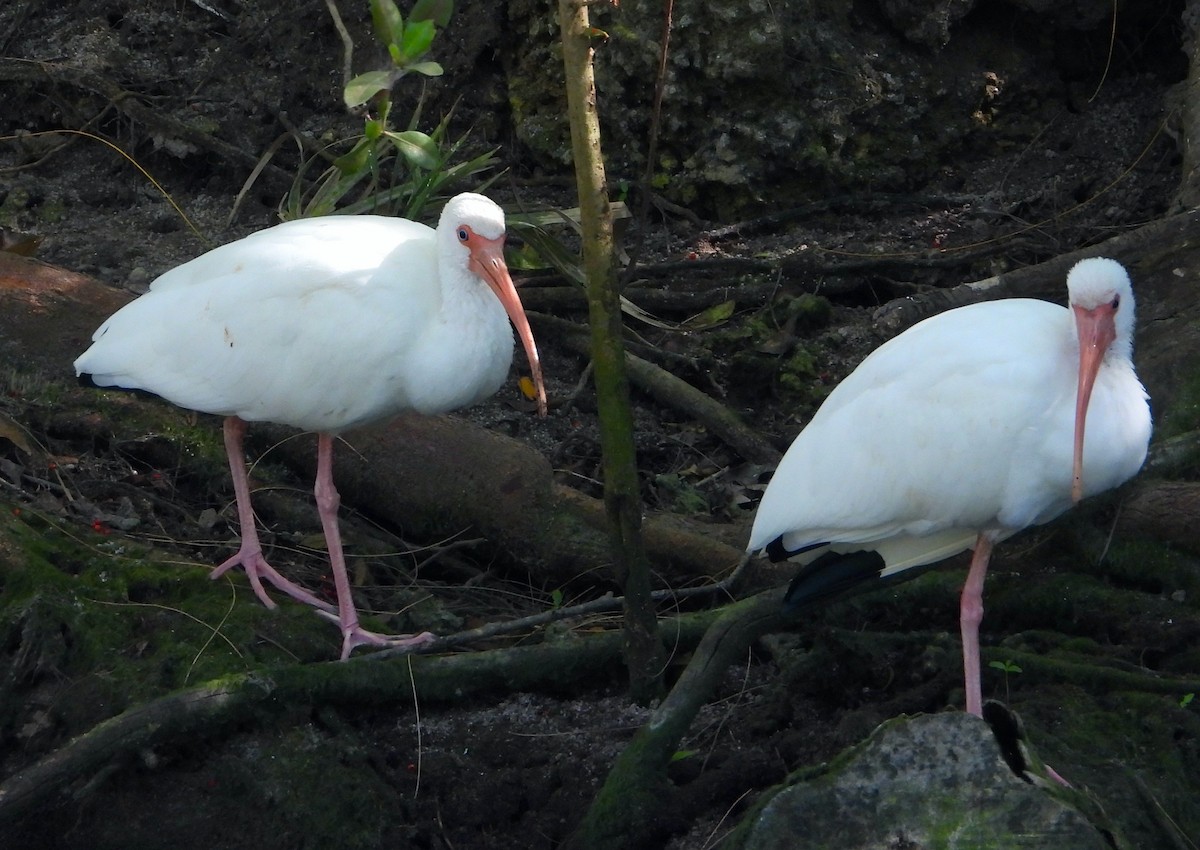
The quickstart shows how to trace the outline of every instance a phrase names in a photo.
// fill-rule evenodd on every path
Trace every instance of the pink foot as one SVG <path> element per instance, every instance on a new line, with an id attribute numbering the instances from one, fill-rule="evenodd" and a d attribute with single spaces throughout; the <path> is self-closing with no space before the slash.
<path id="1" fill-rule="evenodd" d="M 343 625 L 340 618 L 334 613 L 319 610 L 320 615 L 340 625 L 343 635 L 343 645 L 340 660 L 346 660 L 356 646 L 372 646 L 385 648 L 422 646 L 435 640 L 435 635 L 428 631 L 413 635 L 383 635 L 363 629 L 358 623 L 355 615 L 355 622 L 348 625 Z"/>
<path id="2" fill-rule="evenodd" d="M 241 547 L 237 553 L 215 568 L 210 574 L 210 579 L 217 579 L 230 569 L 240 565 L 244 567 L 253 590 L 258 599 L 269 609 L 276 609 L 276 603 L 268 596 L 262 582 L 264 578 L 277 588 L 297 600 L 313 606 L 324 612 L 336 612 L 335 606 L 320 599 L 310 592 L 283 576 L 265 560 L 260 547 L 243 541 Z"/>
<path id="3" fill-rule="evenodd" d="M 238 552 L 213 570 L 209 578 L 217 579 L 230 569 L 239 565 L 244 567 L 255 595 L 269 610 L 277 607 L 267 594 L 262 582 L 263 578 L 293 598 L 324 611 L 335 611 L 334 607 L 283 576 L 266 561 L 258 537 L 250 497 L 249 482 L 242 445 L 247 423 L 235 416 L 229 416 L 224 423 L 224 438 L 235 492 L 241 540 Z"/>

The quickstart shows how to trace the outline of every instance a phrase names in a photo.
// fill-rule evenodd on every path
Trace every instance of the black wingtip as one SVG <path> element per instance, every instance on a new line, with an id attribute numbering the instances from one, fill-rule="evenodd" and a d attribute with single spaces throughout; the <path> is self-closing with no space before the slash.
<path id="1" fill-rule="evenodd" d="M 793 553 L 789 553 L 782 543 L 782 537 L 778 537 L 767 544 L 764 551 L 770 561 L 774 563 L 787 559 Z"/>
<path id="2" fill-rule="evenodd" d="M 792 612 L 813 601 L 835 596 L 863 582 L 878 578 L 886 565 L 882 556 L 876 551 L 861 550 L 849 553 L 826 552 L 801 568 L 790 584 L 784 598 L 783 607 L 785 612 Z"/>
<path id="3" fill-rule="evenodd" d="M 794 556 L 814 549 L 818 549 L 828 545 L 828 542 L 817 542 L 794 549 L 788 549 L 783 542 L 783 536 L 781 535 L 766 545 L 764 551 L 772 563 L 789 559 Z"/>
<path id="4" fill-rule="evenodd" d="M 77 377 L 77 381 L 80 386 L 88 388 L 101 388 L 94 380 L 92 373 L 80 373 Z"/>

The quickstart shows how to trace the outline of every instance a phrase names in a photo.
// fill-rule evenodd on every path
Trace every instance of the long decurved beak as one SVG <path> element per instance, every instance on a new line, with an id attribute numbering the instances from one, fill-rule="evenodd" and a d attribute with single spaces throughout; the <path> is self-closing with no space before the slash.
<path id="1" fill-rule="evenodd" d="M 536 390 L 538 414 L 543 417 L 547 415 L 547 401 L 538 352 L 528 320 L 503 256 L 504 237 L 486 239 L 476 234 L 476 240 L 470 251 L 469 268 L 488 284 L 505 309 L 525 348 Z"/>
<path id="2" fill-rule="evenodd" d="M 1084 438 L 1087 412 L 1096 377 L 1109 347 L 1116 337 L 1115 322 L 1115 309 L 1112 304 L 1105 303 L 1091 309 L 1073 305 L 1079 348 L 1079 370 L 1076 405 L 1074 439 L 1073 479 L 1071 492 L 1072 502 L 1077 503 L 1082 497 L 1083 484 L 1082 477 Z"/>

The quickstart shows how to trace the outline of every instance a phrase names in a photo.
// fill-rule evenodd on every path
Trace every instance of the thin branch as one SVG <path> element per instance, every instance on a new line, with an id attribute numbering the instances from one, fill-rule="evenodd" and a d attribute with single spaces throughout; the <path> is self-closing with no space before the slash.
<path id="1" fill-rule="evenodd" d="M 343 88 L 348 84 L 352 77 L 352 59 L 354 44 L 343 22 L 336 4 L 335 0 L 325 0 L 326 5 L 343 45 Z"/>

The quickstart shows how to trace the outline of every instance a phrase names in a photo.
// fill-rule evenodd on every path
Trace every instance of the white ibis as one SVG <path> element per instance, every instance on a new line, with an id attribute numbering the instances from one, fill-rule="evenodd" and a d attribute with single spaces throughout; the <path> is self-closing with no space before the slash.
<path id="1" fill-rule="evenodd" d="M 829 396 L 785 454 L 758 508 L 748 547 L 778 560 L 802 553 L 806 561 L 787 592 L 790 605 L 822 597 L 865 580 L 887 577 L 974 548 L 960 609 L 967 711 L 982 714 L 978 637 L 984 579 L 993 545 L 1026 527 L 1050 521 L 1084 497 L 1118 486 L 1137 472 L 1145 458 L 1152 425 L 1146 395 L 1131 362 L 1135 304 L 1127 272 L 1114 260 L 1095 258 L 1076 263 L 1067 276 L 1069 310 L 1040 300 L 1008 299 L 954 309 L 921 322 L 874 351 Z"/>
<path id="2" fill-rule="evenodd" d="M 146 391 L 189 409 L 225 416 L 224 435 L 236 496 L 241 535 L 240 550 L 211 573 L 214 579 L 240 563 L 260 601 L 274 608 L 261 580 L 331 615 L 332 606 L 282 576 L 266 562 L 256 531 L 242 444 L 247 422 L 271 421 L 319 433 L 315 494 L 336 585 L 343 660 L 358 645 L 409 645 L 430 640 L 432 635 L 380 635 L 361 628 L 346 572 L 337 516 L 340 500 L 332 478 L 332 439 L 343 430 L 389 418 L 406 410 L 432 415 L 473 404 L 495 393 L 509 372 L 514 344 L 509 318 L 522 338 L 537 390 L 539 414 L 546 415 L 546 399 L 535 341 L 503 257 L 505 222 L 501 207 L 479 194 L 460 194 L 446 204 L 436 230 L 416 222 L 379 216 L 334 216 L 286 222 L 215 249 L 158 277 L 146 292 L 110 317 L 95 333 L 92 345 L 73 364 L 86 384 Z"/>

